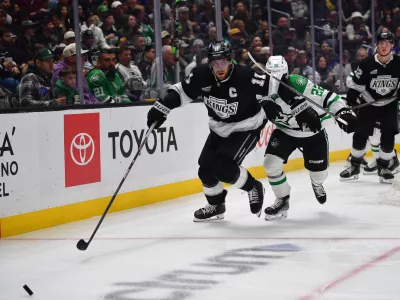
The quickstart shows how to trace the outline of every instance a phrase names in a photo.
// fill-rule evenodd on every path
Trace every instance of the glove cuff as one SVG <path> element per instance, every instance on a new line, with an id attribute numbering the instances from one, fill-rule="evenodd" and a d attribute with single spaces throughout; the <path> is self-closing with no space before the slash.
<path id="1" fill-rule="evenodd" d="M 291 107 L 292 111 L 292 113 L 295 117 L 296 116 L 302 112 L 310 106 L 308 104 L 305 100 L 304 102 L 294 107 L 293 106 Z"/>
<path id="2" fill-rule="evenodd" d="M 170 109 L 158 101 L 156 102 L 155 103 L 153 107 L 165 115 L 168 115 L 170 113 Z"/>

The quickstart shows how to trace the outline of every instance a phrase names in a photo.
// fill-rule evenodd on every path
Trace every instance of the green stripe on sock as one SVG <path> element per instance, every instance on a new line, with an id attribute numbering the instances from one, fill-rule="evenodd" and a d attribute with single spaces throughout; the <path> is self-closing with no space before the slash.
<path id="1" fill-rule="evenodd" d="M 379 148 L 371 148 L 372 152 L 379 152 L 380 151 Z"/>
<path id="2" fill-rule="evenodd" d="M 275 182 L 269 181 L 270 185 L 279 185 L 284 183 L 285 181 L 286 183 L 286 175 L 282 180 Z"/>

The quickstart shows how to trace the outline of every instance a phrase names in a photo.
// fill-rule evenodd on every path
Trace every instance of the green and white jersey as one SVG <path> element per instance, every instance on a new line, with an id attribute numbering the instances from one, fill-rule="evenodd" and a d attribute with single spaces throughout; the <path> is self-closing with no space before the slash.
<path id="1" fill-rule="evenodd" d="M 297 90 L 297 91 L 335 114 L 341 109 L 347 106 L 344 100 L 342 100 L 340 96 L 315 84 L 308 79 L 302 76 L 295 74 L 297 75 L 290 75 L 288 80 L 291 86 Z M 284 132 L 291 136 L 300 137 L 308 137 L 317 134 L 312 132 L 302 132 L 290 108 L 290 106 L 283 101 L 278 94 L 273 91 L 278 91 L 279 83 L 277 83 L 272 86 L 270 86 L 269 99 L 274 101 L 281 106 L 283 112 L 280 117 L 275 120 L 274 124 Z M 320 116 L 322 125 L 324 125 L 324 121 L 331 118 L 328 114 L 314 105 L 310 102 L 308 102 L 317 112 Z"/>
<path id="2" fill-rule="evenodd" d="M 94 95 L 99 101 L 104 103 L 109 102 L 113 103 L 126 102 L 130 102 L 125 92 L 125 88 L 124 83 L 121 79 L 118 73 L 115 74 L 114 81 L 107 78 L 105 73 L 98 69 L 92 69 L 88 74 L 86 78 L 87 80 L 88 86 L 90 93 Z"/>

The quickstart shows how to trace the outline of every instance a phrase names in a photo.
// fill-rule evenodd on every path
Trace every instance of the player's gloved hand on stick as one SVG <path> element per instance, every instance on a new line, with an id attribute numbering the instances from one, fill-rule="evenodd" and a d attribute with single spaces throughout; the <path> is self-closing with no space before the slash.
<path id="1" fill-rule="evenodd" d="M 304 97 L 300 96 L 296 96 L 293 100 L 291 107 L 292 112 L 295 117 L 298 124 L 302 131 L 306 131 L 307 126 L 312 132 L 316 132 L 320 131 L 322 127 L 321 124 L 320 119 L 317 112 L 309 105 Z"/>
<path id="2" fill-rule="evenodd" d="M 147 126 L 150 128 L 153 123 L 157 121 L 157 123 L 154 128 L 155 129 L 159 128 L 165 121 L 170 111 L 170 109 L 164 105 L 159 101 L 157 101 L 148 112 L 147 121 Z"/>
<path id="3" fill-rule="evenodd" d="M 341 129 L 347 133 L 351 133 L 355 131 L 357 123 L 357 119 L 353 112 L 350 109 L 346 108 L 342 108 L 336 113 L 336 117 L 338 124 L 338 125 Z M 344 124 L 340 119 L 344 120 L 343 121 L 347 122 L 347 124 Z"/>
<path id="4" fill-rule="evenodd" d="M 280 115 L 281 112 L 282 114 L 282 110 L 280 106 L 273 101 L 271 100 L 268 100 L 261 102 L 261 104 L 269 121 L 274 122 Z"/>

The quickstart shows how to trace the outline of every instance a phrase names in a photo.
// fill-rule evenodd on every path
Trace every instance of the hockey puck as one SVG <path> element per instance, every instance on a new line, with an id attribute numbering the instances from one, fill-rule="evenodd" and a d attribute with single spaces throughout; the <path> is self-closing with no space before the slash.
<path id="1" fill-rule="evenodd" d="M 27 293 L 31 296 L 33 295 L 33 293 L 31 289 L 26 285 L 23 286 L 23 287 Z"/>

